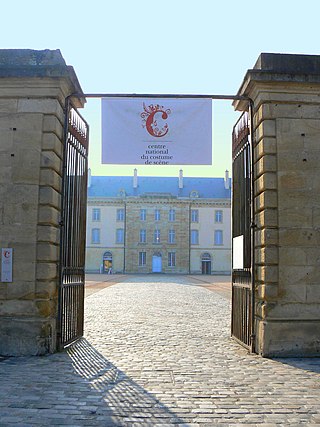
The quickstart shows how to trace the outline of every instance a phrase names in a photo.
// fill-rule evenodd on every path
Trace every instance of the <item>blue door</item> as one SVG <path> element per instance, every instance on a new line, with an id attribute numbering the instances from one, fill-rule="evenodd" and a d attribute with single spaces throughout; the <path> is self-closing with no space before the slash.
<path id="1" fill-rule="evenodd" d="M 162 258 L 163 257 L 154 255 L 152 259 L 152 272 L 157 273 L 161 272 L 162 270 Z"/>

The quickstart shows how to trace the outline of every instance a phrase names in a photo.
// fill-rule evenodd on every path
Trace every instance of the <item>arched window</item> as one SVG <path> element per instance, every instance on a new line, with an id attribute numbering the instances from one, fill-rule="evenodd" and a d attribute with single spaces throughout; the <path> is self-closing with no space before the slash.
<path id="1" fill-rule="evenodd" d="M 103 254 L 103 273 L 112 273 L 112 253 L 109 251 L 108 251 Z"/>
<path id="2" fill-rule="evenodd" d="M 211 261 L 211 255 L 208 253 L 203 253 L 201 256 L 201 260 L 204 261 Z"/>
<path id="3" fill-rule="evenodd" d="M 103 255 L 103 259 L 106 260 L 112 260 L 112 253 L 109 251 L 105 252 Z"/>
<path id="4" fill-rule="evenodd" d="M 211 257 L 210 253 L 203 253 L 201 256 L 201 268 L 202 274 L 209 275 L 211 274 Z"/>

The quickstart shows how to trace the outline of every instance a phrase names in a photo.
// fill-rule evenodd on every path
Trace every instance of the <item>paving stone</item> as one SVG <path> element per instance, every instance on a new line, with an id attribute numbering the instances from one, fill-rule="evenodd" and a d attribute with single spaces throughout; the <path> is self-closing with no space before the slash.
<path id="1" fill-rule="evenodd" d="M 149 275 L 145 276 L 126 276 L 122 282 L 90 294 L 85 300 L 85 336 L 65 352 L 43 357 L 6 358 L 0 362 L 0 427 L 15 426 L 21 427 L 54 425 L 83 426 L 177 426 L 186 427 L 213 426 L 259 426 L 270 427 L 312 425 L 320 425 L 320 359 L 289 358 L 272 360 L 249 354 L 230 338 L 230 302 L 226 297 L 200 286 L 186 276 Z"/>

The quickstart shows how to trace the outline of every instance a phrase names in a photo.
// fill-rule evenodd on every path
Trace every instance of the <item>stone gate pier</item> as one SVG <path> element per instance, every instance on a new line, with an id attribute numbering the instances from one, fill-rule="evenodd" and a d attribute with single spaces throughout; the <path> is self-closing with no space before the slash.
<path id="1" fill-rule="evenodd" d="M 58 300 L 59 226 L 61 203 L 61 185 L 64 136 L 65 107 L 66 97 L 74 93 L 82 93 L 78 80 L 72 67 L 67 66 L 59 50 L 0 50 L 0 248 L 12 248 L 13 254 L 12 282 L 0 281 L 0 355 L 37 355 L 56 351 L 57 306 Z M 73 99 L 77 107 L 83 106 L 84 99 Z"/>
<path id="2" fill-rule="evenodd" d="M 320 355 L 320 56 L 262 53 L 253 69 L 248 71 L 237 94 L 250 96 L 254 103 L 254 142 L 255 174 L 254 178 L 255 192 L 255 304 L 254 311 L 255 317 L 256 351 L 264 356 L 285 356 L 296 355 L 309 356 Z M 244 109 L 241 102 L 234 102 L 235 109 Z"/>

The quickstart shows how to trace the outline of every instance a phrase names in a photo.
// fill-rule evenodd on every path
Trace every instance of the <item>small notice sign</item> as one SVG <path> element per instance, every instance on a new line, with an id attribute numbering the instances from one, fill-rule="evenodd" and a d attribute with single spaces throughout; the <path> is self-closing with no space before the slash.
<path id="1" fill-rule="evenodd" d="M 12 276 L 13 256 L 13 249 L 11 248 L 2 248 L 1 253 L 1 282 L 12 282 Z"/>
<path id="2" fill-rule="evenodd" d="M 244 267 L 244 237 L 245 236 L 242 235 L 235 237 L 233 239 L 233 269 L 243 269 Z"/>

